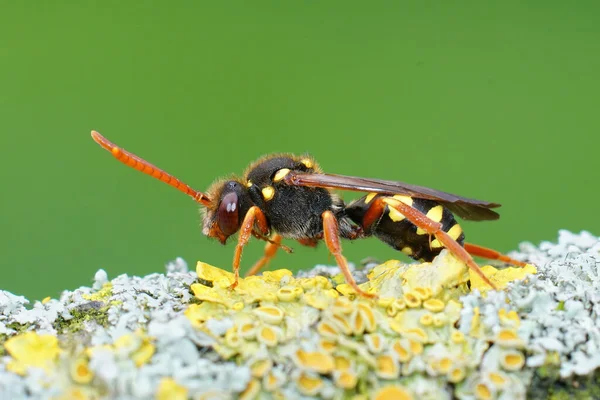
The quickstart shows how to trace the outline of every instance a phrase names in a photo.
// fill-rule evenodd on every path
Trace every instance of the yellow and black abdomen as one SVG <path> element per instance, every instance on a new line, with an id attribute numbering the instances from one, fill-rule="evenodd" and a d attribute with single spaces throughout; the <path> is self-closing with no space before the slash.
<path id="1" fill-rule="evenodd" d="M 349 218 L 362 227 L 366 235 L 373 235 L 394 248 L 417 260 L 431 261 L 443 250 L 443 245 L 435 238 L 406 219 L 401 213 L 387 205 L 381 211 L 381 207 L 372 207 L 378 198 L 387 197 L 392 197 L 418 210 L 434 221 L 442 224 L 442 230 L 446 232 L 462 246 L 464 242 L 464 234 L 461 227 L 456 220 L 453 214 L 446 208 L 434 201 L 422 199 L 401 195 L 389 196 L 372 193 L 353 202 L 346 207 L 346 213 Z"/>

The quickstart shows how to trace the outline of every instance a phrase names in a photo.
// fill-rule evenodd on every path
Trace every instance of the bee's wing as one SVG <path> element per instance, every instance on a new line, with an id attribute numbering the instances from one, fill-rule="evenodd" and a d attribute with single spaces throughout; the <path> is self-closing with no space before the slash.
<path id="1" fill-rule="evenodd" d="M 433 200 L 440 203 L 458 216 L 466 220 L 480 221 L 485 220 L 495 220 L 499 218 L 499 214 L 490 209 L 501 206 L 498 204 L 464 197 L 420 186 L 394 181 L 329 174 L 316 174 L 292 172 L 286 176 L 286 182 L 293 185 L 320 187 L 353 191 L 381 193 L 390 195 L 399 194 L 407 195 L 412 197 Z"/>

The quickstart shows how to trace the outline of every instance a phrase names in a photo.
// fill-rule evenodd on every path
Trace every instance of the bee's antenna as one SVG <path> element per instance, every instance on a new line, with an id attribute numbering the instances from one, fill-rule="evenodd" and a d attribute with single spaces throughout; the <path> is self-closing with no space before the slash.
<path id="1" fill-rule="evenodd" d="M 195 190 L 175 177 L 150 163 L 116 145 L 108 140 L 96 131 L 92 131 L 91 136 L 99 145 L 111 153 L 119 161 L 135 169 L 151 176 L 165 183 L 170 185 L 194 198 L 195 201 L 205 206 L 210 205 L 210 198 L 205 194 Z"/>

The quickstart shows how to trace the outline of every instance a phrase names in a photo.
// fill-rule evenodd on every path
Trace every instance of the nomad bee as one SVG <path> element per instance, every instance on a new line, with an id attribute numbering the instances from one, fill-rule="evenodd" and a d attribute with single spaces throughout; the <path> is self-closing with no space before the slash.
<path id="1" fill-rule="evenodd" d="M 351 275 L 346 258 L 342 255 L 340 238 L 352 240 L 373 236 L 415 259 L 430 261 L 445 247 L 461 260 L 490 286 L 495 287 L 481 271 L 471 255 L 500 260 L 519 265 L 525 264 L 511 259 L 491 249 L 464 243 L 464 235 L 454 216 L 477 221 L 498 219 L 499 215 L 491 209 L 499 204 L 470 199 L 431 189 L 398 182 L 328 174 L 324 174 L 312 157 L 287 154 L 268 155 L 252 163 L 241 178 L 232 178 L 215 182 L 206 193 L 199 192 L 157 167 L 112 143 L 97 132 L 92 130 L 92 138 L 121 162 L 168 184 L 189 195 L 204 207 L 203 233 L 225 244 L 229 237 L 239 232 L 233 261 L 234 281 L 230 287 L 234 288 L 238 285 L 241 255 L 244 247 L 252 236 L 267 242 L 264 255 L 252 268 L 248 274 L 255 274 L 274 256 L 278 248 L 291 253 L 291 249 L 281 243 L 282 238 L 294 239 L 303 245 L 314 247 L 323 239 L 328 249 L 335 258 L 348 284 L 359 294 L 366 297 L 374 297 L 359 288 Z M 333 193 L 333 189 L 367 192 L 368 194 L 346 206 L 342 199 Z"/>

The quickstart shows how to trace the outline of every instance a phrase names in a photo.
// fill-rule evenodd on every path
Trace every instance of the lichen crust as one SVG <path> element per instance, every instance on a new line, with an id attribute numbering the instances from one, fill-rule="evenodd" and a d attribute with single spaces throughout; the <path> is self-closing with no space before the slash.
<path id="1" fill-rule="evenodd" d="M 237 288 L 230 290 L 233 274 L 200 261 L 192 272 L 180 258 L 167 266 L 167 273 L 136 277 L 121 275 L 109 281 L 105 271 L 97 271 L 93 286 L 63 292 L 59 299 L 36 301 L 30 309 L 27 299 L 0 290 L 0 341 L 3 349 L 0 364 L 0 398 L 112 398 L 203 399 L 213 398 L 272 399 L 295 398 L 360 399 L 516 399 L 597 395 L 600 365 L 600 273 L 600 239 L 586 232 L 575 234 L 561 230 L 558 243 L 524 244 L 511 257 L 532 263 L 524 268 L 501 265 L 485 265 L 482 270 L 500 290 L 491 289 L 446 250 L 431 263 L 409 264 L 394 260 L 368 266 L 355 272 L 362 290 L 378 295 L 374 300 L 357 297 L 335 268 L 319 267 L 297 275 L 286 269 L 264 271 L 261 275 L 241 279 Z"/>

